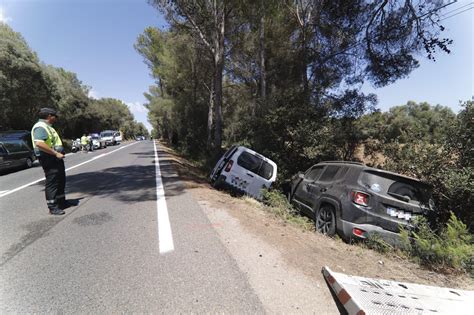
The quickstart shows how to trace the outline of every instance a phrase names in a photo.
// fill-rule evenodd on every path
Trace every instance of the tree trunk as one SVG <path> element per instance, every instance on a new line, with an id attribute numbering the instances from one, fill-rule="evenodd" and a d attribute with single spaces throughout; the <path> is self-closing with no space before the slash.
<path id="1" fill-rule="evenodd" d="M 208 111 L 207 132 L 207 146 L 208 150 L 213 148 L 212 133 L 213 122 L 214 112 L 214 97 L 215 99 L 214 90 L 214 83 L 213 81 L 209 90 L 209 106 Z"/>
<path id="2" fill-rule="evenodd" d="M 222 143 L 222 109 L 223 89 L 222 85 L 223 81 L 224 59 L 224 45 L 225 25 L 226 15 L 224 7 L 218 10 L 216 5 L 215 19 L 216 23 L 216 30 L 214 38 L 214 83 L 215 101 L 214 106 L 215 112 L 214 147 L 216 152 L 220 151 Z"/>
<path id="3" fill-rule="evenodd" d="M 266 97 L 266 79 L 265 56 L 265 13 L 264 0 L 261 0 L 261 12 L 259 32 L 259 40 L 260 74 L 260 96 L 261 102 L 265 103 Z"/>
<path id="4" fill-rule="evenodd" d="M 215 98 L 214 110 L 215 115 L 214 146 L 216 151 L 220 150 L 222 142 L 222 100 L 223 92 L 222 94 L 223 71 L 224 64 L 223 57 L 223 53 L 221 58 L 216 61 L 214 78 Z"/>

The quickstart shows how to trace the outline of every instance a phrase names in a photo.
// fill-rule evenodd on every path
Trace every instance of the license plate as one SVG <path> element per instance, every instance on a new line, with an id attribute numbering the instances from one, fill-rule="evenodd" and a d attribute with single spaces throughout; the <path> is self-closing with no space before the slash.
<path id="1" fill-rule="evenodd" d="M 389 207 L 387 207 L 387 214 L 393 217 L 397 217 L 397 218 L 406 220 L 407 221 L 411 220 L 412 216 L 413 215 L 409 212 L 405 212 L 405 211 Z"/>

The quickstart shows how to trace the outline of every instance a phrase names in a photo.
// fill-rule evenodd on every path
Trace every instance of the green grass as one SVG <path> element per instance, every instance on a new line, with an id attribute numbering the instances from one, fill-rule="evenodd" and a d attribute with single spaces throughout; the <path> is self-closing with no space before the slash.
<path id="1" fill-rule="evenodd" d="M 314 223 L 308 218 L 299 214 L 299 211 L 294 208 L 288 201 L 283 194 L 275 190 L 263 190 L 262 193 L 263 201 L 265 210 L 273 214 L 285 222 L 299 227 L 306 231 L 314 231 Z"/>

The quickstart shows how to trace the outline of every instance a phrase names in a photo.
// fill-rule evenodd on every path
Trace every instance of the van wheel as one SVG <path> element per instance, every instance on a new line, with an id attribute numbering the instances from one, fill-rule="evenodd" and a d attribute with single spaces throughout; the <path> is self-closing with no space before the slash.
<path id="1" fill-rule="evenodd" d="M 31 168 L 33 164 L 33 162 L 31 158 L 27 158 L 25 162 L 25 164 L 27 168 Z"/>
<path id="2" fill-rule="evenodd" d="M 315 221 L 315 225 L 316 231 L 331 237 L 335 235 L 336 231 L 336 218 L 334 208 L 330 206 L 324 205 L 317 211 Z"/>
<path id="3" fill-rule="evenodd" d="M 222 175 L 219 175 L 219 176 L 212 184 L 213 187 L 217 189 L 220 188 L 225 181 L 226 177 Z"/>

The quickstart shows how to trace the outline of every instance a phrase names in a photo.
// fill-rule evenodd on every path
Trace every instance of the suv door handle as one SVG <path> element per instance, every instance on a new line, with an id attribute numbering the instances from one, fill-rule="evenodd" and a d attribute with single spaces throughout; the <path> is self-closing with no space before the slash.
<path id="1" fill-rule="evenodd" d="M 321 187 L 320 192 L 326 192 L 327 190 L 327 188 L 322 188 Z"/>

